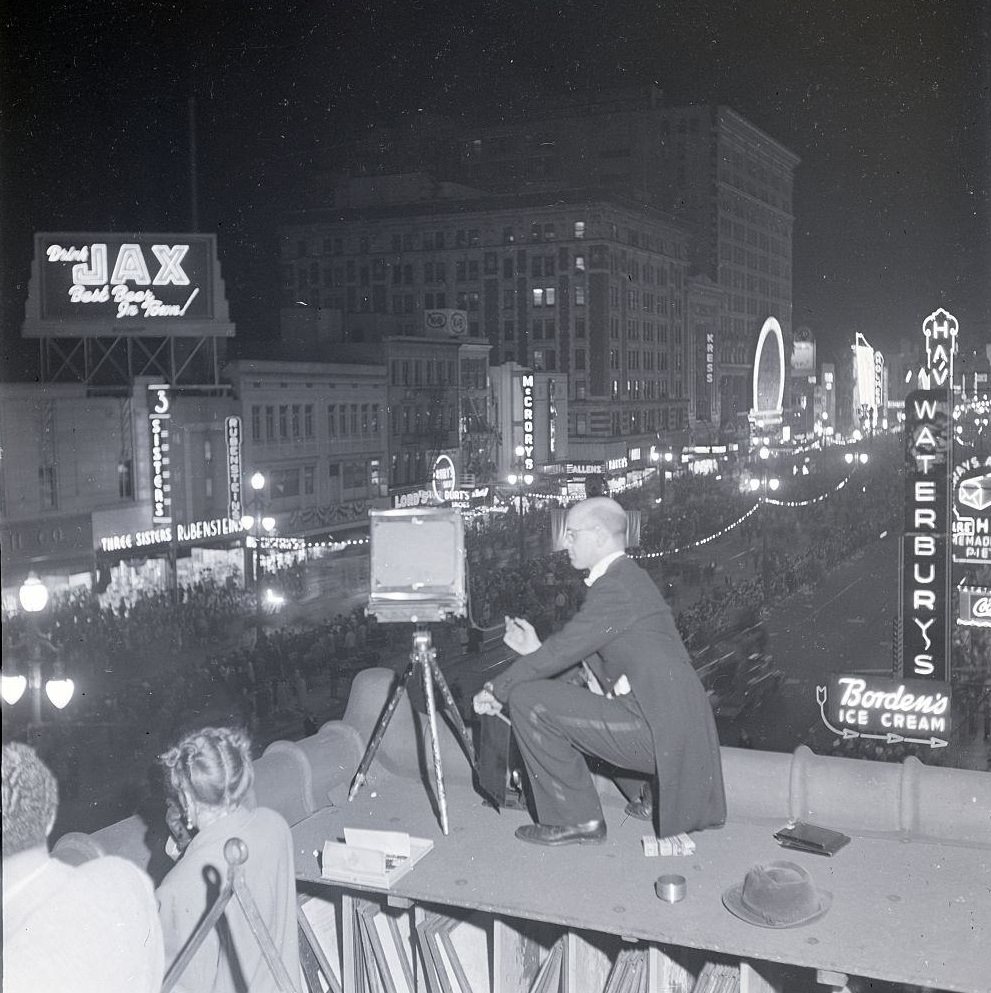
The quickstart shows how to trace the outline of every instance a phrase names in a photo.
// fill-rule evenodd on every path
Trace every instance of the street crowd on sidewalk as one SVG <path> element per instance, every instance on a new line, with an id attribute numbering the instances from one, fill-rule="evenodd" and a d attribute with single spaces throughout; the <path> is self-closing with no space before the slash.
<path id="1" fill-rule="evenodd" d="M 69 714 L 45 727 L 35 743 L 73 795 L 77 793 L 84 736 L 69 728 L 102 728 L 118 754 L 139 757 L 171 737 L 209 719 L 248 727 L 257 742 L 312 733 L 326 720 L 341 716 L 354 672 L 376 664 L 392 664 L 410 649 L 410 625 L 379 623 L 359 606 L 314 624 L 286 624 L 267 614 L 259 621 L 253 594 L 232 579 L 219 583 L 207 577 L 178 591 L 142 590 L 128 600 L 76 589 L 52 598 L 49 634 L 71 667 L 81 691 Z M 820 580 L 825 572 L 898 525 L 897 445 L 877 444 L 871 464 L 838 487 L 835 479 L 797 477 L 789 487 L 789 504 L 768 506 L 748 515 L 756 499 L 734 480 L 691 476 L 668 480 L 661 502 L 652 488 L 626 490 L 617 497 L 628 510 L 640 511 L 640 545 L 629 552 L 649 569 L 668 599 L 687 647 L 695 652 L 724 630 L 756 622 L 770 604 Z M 551 550 L 552 508 L 534 506 L 521 519 L 514 510 L 469 522 L 465 533 L 470 617 L 449 623 L 435 634 L 435 644 L 447 655 L 479 649 L 480 631 L 498 625 L 506 615 L 531 617 L 543 635 L 560 627 L 580 606 L 586 589 L 564 553 Z M 306 563 L 271 576 L 289 596 L 301 596 L 307 585 Z M 744 550 L 720 562 L 705 539 L 735 525 L 730 535 Z M 24 617 L 4 617 L 5 651 L 18 643 Z M 8 720 L 4 738 L 15 737 L 26 729 Z M 835 487 L 827 500 L 809 502 L 828 485 Z M 766 526 L 768 562 L 760 561 Z"/>

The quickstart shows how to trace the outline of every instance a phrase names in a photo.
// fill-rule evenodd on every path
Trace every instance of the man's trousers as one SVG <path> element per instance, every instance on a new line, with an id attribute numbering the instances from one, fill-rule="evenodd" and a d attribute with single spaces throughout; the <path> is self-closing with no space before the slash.
<path id="1" fill-rule="evenodd" d="M 517 742 L 529 775 L 531 790 L 539 824 L 573 825 L 603 818 L 599 797 L 584 755 L 594 756 L 622 769 L 651 774 L 655 772 L 655 755 L 652 735 L 638 703 L 631 694 L 611 698 L 594 694 L 585 687 L 558 680 L 536 680 L 518 684 L 510 692 L 508 703 Z"/>

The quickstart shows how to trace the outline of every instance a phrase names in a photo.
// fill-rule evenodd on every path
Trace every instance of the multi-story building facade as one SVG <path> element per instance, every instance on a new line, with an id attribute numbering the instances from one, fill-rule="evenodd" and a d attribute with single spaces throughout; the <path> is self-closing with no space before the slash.
<path id="1" fill-rule="evenodd" d="M 510 473 L 546 471 L 551 467 L 570 458 L 571 445 L 566 428 L 568 421 L 567 380 L 561 373 L 534 372 L 511 361 L 491 369 L 491 393 L 493 400 L 493 419 L 502 440 L 498 455 L 497 477 L 502 480 Z M 524 448 L 525 460 L 521 467 L 516 451 Z"/>
<path id="2" fill-rule="evenodd" d="M 330 150 L 328 163 L 337 171 L 358 175 L 426 169 L 442 180 L 466 183 L 488 191 L 546 191 L 577 187 L 618 192 L 666 210 L 690 229 L 690 275 L 704 275 L 723 291 L 716 350 L 717 409 L 724 424 L 731 425 L 750 408 L 749 385 L 758 333 L 767 315 L 777 317 L 787 341 L 792 321 L 793 174 L 800 160 L 784 146 L 728 107 L 711 105 L 667 107 L 659 90 L 650 87 L 607 95 L 596 100 L 542 101 L 514 120 L 479 126 L 428 118 L 412 127 L 379 129 Z M 328 184 L 315 175 L 310 188 L 311 203 L 327 202 Z"/>
<path id="3" fill-rule="evenodd" d="M 74 585 L 107 585 L 114 570 L 126 572 L 131 581 L 161 585 L 177 578 L 185 582 L 199 565 L 217 553 L 216 572 L 222 575 L 226 559 L 232 568 L 240 565 L 241 528 L 230 518 L 229 463 L 226 454 L 226 420 L 239 413 L 226 388 L 173 390 L 141 377 L 128 388 L 101 392 L 80 384 L 47 384 L 42 392 L 34 383 L 4 384 L 0 391 L 0 431 L 4 440 L 0 482 L 0 543 L 5 597 L 10 598 L 31 570 L 53 589 Z M 168 435 L 155 432 L 156 410 L 164 414 L 158 425 Z M 162 462 L 156 464 L 155 445 L 160 444 Z"/>
<path id="4" fill-rule="evenodd" d="M 568 433 L 573 442 L 613 440 L 618 452 L 631 443 L 646 445 L 687 430 L 690 386 L 686 313 L 690 243 L 687 231 L 662 212 L 615 196 L 484 196 L 461 187 L 440 187 L 421 176 L 350 182 L 336 194 L 343 206 L 306 210 L 290 217 L 283 230 L 282 258 L 287 326 L 297 329 L 301 303 L 326 340 L 345 345 L 387 339 L 425 341 L 425 315 L 448 308 L 463 313 L 463 342 L 485 344 L 492 364 L 515 362 L 536 372 L 561 372 L 568 391 Z M 433 386 L 425 381 L 409 384 L 423 393 Z M 405 481 L 405 465 L 396 478 Z"/>
<path id="5" fill-rule="evenodd" d="M 242 475 L 246 485 L 245 506 L 252 499 L 246 483 L 254 472 L 261 471 L 267 481 L 261 495 L 267 513 L 276 518 L 277 533 L 305 539 L 324 534 L 333 535 L 367 524 L 367 509 L 388 506 L 386 425 L 388 406 L 385 365 L 242 360 L 229 364 L 224 370 L 243 418 Z"/>

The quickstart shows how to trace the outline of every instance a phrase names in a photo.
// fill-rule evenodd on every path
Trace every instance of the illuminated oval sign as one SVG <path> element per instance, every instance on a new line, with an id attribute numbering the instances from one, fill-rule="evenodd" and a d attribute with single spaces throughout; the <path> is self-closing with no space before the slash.
<path id="1" fill-rule="evenodd" d="M 440 454 L 435 461 L 432 474 L 432 488 L 434 496 L 439 502 L 445 502 L 449 500 L 456 486 L 456 474 L 454 464 L 451 458 L 444 454 Z"/>
<path id="2" fill-rule="evenodd" d="M 753 410 L 758 419 L 781 414 L 783 404 L 784 382 L 784 345 L 780 323 L 773 317 L 769 317 L 764 323 L 759 334 L 754 362 L 753 383 Z M 766 347 L 772 336 L 777 347 Z"/>

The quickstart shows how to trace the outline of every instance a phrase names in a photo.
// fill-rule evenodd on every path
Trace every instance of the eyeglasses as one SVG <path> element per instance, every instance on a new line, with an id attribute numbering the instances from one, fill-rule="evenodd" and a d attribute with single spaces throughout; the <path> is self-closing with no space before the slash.
<path id="1" fill-rule="evenodd" d="M 596 530 L 596 527 L 587 527 L 585 528 L 569 528 L 565 530 L 563 538 L 564 543 L 573 542 L 578 534 L 582 532 L 587 532 Z"/>

